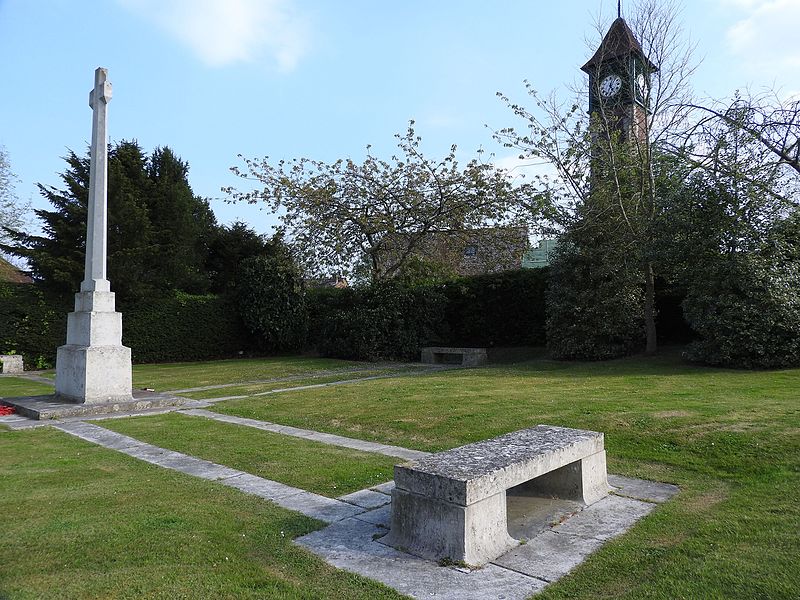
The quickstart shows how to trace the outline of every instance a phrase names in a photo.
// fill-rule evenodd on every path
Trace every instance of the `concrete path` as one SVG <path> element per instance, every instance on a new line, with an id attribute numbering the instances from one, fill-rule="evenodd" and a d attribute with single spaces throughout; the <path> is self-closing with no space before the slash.
<path id="1" fill-rule="evenodd" d="M 326 444 L 381 454 L 408 460 L 416 460 L 429 455 L 429 453 L 395 446 L 360 440 L 352 438 L 276 424 L 258 420 L 226 415 L 202 409 L 191 409 L 187 410 L 178 410 L 181 414 L 212 419 L 218 421 L 239 425 L 310 440 Z"/>

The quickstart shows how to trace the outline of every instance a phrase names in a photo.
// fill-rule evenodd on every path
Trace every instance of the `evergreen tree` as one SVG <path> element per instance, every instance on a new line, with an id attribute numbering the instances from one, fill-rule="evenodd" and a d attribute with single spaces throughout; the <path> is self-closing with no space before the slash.
<path id="1" fill-rule="evenodd" d="M 219 293 L 230 292 L 237 287 L 242 260 L 252 257 L 267 256 L 273 253 L 275 242 L 268 241 L 264 236 L 258 234 L 244 223 L 238 221 L 229 226 L 222 226 L 217 229 L 209 244 L 209 250 L 205 268 L 210 280 L 211 291 Z"/>
<path id="2" fill-rule="evenodd" d="M 133 302 L 148 296 L 179 290 L 194 292 L 208 291 L 208 280 L 203 271 L 209 239 L 213 238 L 217 227 L 207 201 L 194 195 L 187 181 L 188 166 L 166 148 L 159 148 L 148 158 L 136 141 L 122 141 L 109 148 L 108 181 L 108 276 L 120 303 Z M 6 249 L 26 259 L 37 282 L 44 290 L 66 299 L 79 288 L 84 272 L 86 226 L 90 159 L 88 155 L 80 157 L 71 150 L 66 158 L 67 170 L 60 175 L 64 188 L 37 184 L 40 191 L 54 208 L 34 211 L 42 222 L 43 235 L 12 234 L 15 245 Z"/>

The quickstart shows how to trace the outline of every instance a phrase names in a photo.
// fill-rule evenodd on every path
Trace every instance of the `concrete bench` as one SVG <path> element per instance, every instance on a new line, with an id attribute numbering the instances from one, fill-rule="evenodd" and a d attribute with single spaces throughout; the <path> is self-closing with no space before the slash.
<path id="1" fill-rule="evenodd" d="M 487 362 L 487 348 L 445 347 L 424 347 L 421 352 L 421 362 L 428 364 L 451 364 L 469 367 L 482 365 Z"/>
<path id="2" fill-rule="evenodd" d="M 20 373 L 24 372 L 23 359 L 21 355 L 0 355 L 0 364 L 2 367 L 2 373 L 8 374 L 9 373 Z"/>
<path id="3" fill-rule="evenodd" d="M 396 548 L 433 560 L 448 559 L 474 565 L 482 565 L 498 557 L 519 543 L 508 534 L 506 490 L 528 482 L 536 484 L 537 491 L 545 495 L 580 501 L 587 505 L 602 499 L 608 492 L 603 433 L 542 425 L 492 439 L 460 447 L 395 467 L 395 487 L 392 493 L 391 531 L 381 541 Z"/>

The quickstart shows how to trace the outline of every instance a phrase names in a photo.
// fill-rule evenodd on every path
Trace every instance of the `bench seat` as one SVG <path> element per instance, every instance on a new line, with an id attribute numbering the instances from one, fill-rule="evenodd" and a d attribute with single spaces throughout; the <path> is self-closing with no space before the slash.
<path id="1" fill-rule="evenodd" d="M 395 487 L 393 491 L 391 531 L 384 539 L 387 544 L 430 559 L 448 559 L 480 566 L 496 558 L 518 543 L 507 533 L 506 490 L 522 484 L 535 483 L 538 493 L 592 504 L 608 493 L 603 433 L 543 425 L 534 427 L 446 451 L 412 462 L 395 466 Z"/>

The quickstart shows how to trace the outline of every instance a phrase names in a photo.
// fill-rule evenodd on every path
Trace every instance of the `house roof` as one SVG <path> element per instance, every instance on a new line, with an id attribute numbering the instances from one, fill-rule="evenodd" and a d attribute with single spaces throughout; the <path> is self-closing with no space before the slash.
<path id="1" fill-rule="evenodd" d="M 658 69 L 644 54 L 641 44 L 624 19 L 620 17 L 613 22 L 597 51 L 587 63 L 580 68 L 589 74 L 596 69 L 601 63 L 631 54 L 636 54 L 645 61 L 651 70 L 657 71 Z"/>
<path id="2" fill-rule="evenodd" d="M 26 284 L 32 283 L 32 279 L 0 256 L 0 282 L 4 282 Z"/>

